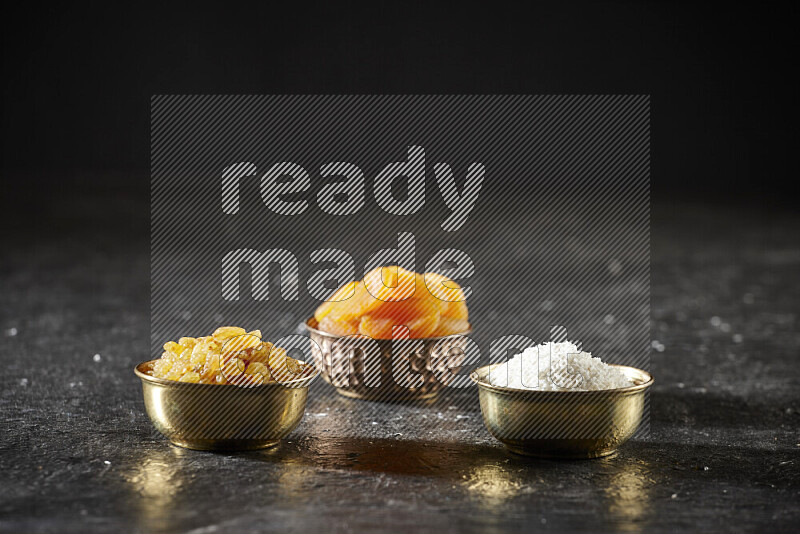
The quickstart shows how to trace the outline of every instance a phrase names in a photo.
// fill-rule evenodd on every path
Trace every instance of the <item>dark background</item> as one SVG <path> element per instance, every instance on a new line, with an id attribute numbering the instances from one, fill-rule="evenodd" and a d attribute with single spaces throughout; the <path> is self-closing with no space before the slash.
<path id="1" fill-rule="evenodd" d="M 771 5 L 619 2 L 566 2 L 466 5 L 460 2 L 437 5 L 404 2 L 356 6 L 340 3 L 308 5 L 265 3 L 249 6 L 227 3 L 210 9 L 196 4 L 67 4 L 6 7 L 3 19 L 3 164 L 6 192 L 17 189 L 12 207 L 43 194 L 68 195 L 71 185 L 87 181 L 90 171 L 116 171 L 114 180 L 141 182 L 149 164 L 149 97 L 154 94 L 294 94 L 411 93 L 472 94 L 501 93 L 524 94 L 619 93 L 652 95 L 653 200 L 669 200 L 676 195 L 716 202 L 734 199 L 784 204 L 791 202 L 783 187 L 790 180 L 788 122 L 793 23 L 795 9 Z"/>
<path id="2" fill-rule="evenodd" d="M 257 9 L 226 2 L 211 10 L 196 3 L 3 7 L 3 163 L 0 208 L 4 243 L 0 264 L 0 532 L 207 531 L 446 531 L 519 530 L 660 532 L 715 531 L 795 532 L 800 516 L 800 370 L 796 362 L 800 351 L 800 219 L 793 195 L 796 166 L 792 159 L 796 8 L 767 3 L 749 5 L 639 2 L 551 3 L 528 6 L 401 3 L 366 6 L 265 3 Z M 473 396 L 469 413 L 437 407 L 387 407 L 338 397 L 312 398 L 302 425 L 275 450 L 244 455 L 203 453 L 170 447 L 147 418 L 132 366 L 150 357 L 150 95 L 172 93 L 582 93 L 651 93 L 652 196 L 650 269 L 652 373 L 649 438 L 628 441 L 616 456 L 582 463 L 520 458 L 506 451 L 487 433 Z M 490 303 L 484 298 L 469 309 L 503 323 L 530 302 Z M 508 192 L 519 199 L 536 191 L 509 183 Z M 528 250 L 525 233 L 507 234 Z"/>

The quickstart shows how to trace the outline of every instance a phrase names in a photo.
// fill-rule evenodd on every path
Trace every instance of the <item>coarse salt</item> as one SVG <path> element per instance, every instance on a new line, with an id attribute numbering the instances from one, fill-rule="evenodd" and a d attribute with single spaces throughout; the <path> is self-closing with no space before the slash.
<path id="1" fill-rule="evenodd" d="M 554 343 L 549 342 L 528 348 L 508 361 L 494 368 L 489 375 L 489 383 L 498 386 L 519 389 L 546 391 L 558 391 L 577 390 L 581 391 L 614 389 L 628 387 L 634 385 L 620 370 L 602 362 L 600 358 L 592 357 L 590 353 L 579 350 L 576 345 L 570 342 Z"/>

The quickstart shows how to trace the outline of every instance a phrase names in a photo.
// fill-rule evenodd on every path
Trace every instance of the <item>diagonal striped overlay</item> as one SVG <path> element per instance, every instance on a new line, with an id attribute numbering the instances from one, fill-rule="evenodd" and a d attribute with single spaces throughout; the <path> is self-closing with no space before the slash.
<path id="1" fill-rule="evenodd" d="M 234 325 L 261 330 L 271 342 L 306 330 L 298 329 L 320 304 L 311 281 L 317 271 L 351 257 L 353 273 L 343 270 L 337 284 L 360 278 L 372 253 L 399 246 L 399 235 L 413 234 L 414 254 L 409 266 L 420 272 L 439 249 L 457 249 L 473 260 L 474 274 L 463 282 L 473 289 L 468 301 L 474 349 L 462 372 L 501 360 L 528 344 L 549 341 L 553 325 L 564 325 L 571 340 L 581 340 L 584 348 L 608 362 L 649 370 L 649 289 L 650 101 L 649 96 L 611 95 L 538 96 L 224 96 L 180 95 L 151 98 L 151 358 L 159 357 L 164 341 L 209 334 L 219 325 Z M 391 412 L 398 403 L 417 405 L 430 425 L 440 424 L 436 416 L 444 407 L 465 414 L 478 411 L 478 394 L 471 381 L 455 380 L 424 402 L 409 400 L 400 387 L 382 396 L 385 402 L 349 401 L 348 409 Z M 375 194 L 375 179 L 386 166 L 413 158 L 424 164 L 424 191 L 407 193 L 415 209 L 386 211 L 406 199 L 403 179 L 389 193 Z M 474 163 L 481 163 L 486 172 L 470 212 L 453 213 L 453 190 L 441 191 L 434 167 L 446 163 L 457 186 L 463 188 Z M 224 257 L 237 249 L 261 253 L 274 250 L 268 273 L 239 269 L 237 301 L 223 285 Z M 534 427 L 540 435 L 575 438 L 604 431 L 595 424 L 555 423 L 540 416 L 519 419 L 516 432 L 522 437 Z M 381 348 L 361 352 L 364 362 L 331 358 L 327 365 L 370 385 L 391 376 L 380 370 Z M 307 188 L 295 192 L 279 180 L 277 190 L 263 191 L 262 176 L 279 162 L 281 173 L 293 170 L 307 174 Z M 317 379 L 309 391 L 309 411 L 339 400 L 334 385 Z M 425 357 L 407 350 L 398 368 L 407 387 L 419 373 Z M 346 358 L 354 348 L 342 342 L 333 349 Z M 324 355 L 312 353 L 310 341 L 302 358 L 324 360 Z M 247 426 L 236 414 L 230 414 L 231 429 Z M 638 434 L 648 432 L 648 404 Z M 209 414 L 224 412 L 225 406 L 208 406 Z M 578 401 L 560 409 L 580 410 Z"/>

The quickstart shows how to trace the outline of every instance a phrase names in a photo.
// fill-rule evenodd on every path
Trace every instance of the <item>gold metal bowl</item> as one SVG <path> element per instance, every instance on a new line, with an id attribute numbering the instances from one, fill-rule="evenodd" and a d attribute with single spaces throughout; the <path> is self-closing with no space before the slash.
<path id="1" fill-rule="evenodd" d="M 182 447 L 199 450 L 247 450 L 267 448 L 275 445 L 298 425 L 303 417 L 309 385 L 318 374 L 310 365 L 308 375 L 291 381 L 247 387 L 233 385 L 186 383 L 154 377 L 149 374 L 155 359 L 139 364 L 135 369 L 135 373 L 141 380 L 146 411 L 156 429 L 173 443 Z"/>
<path id="2" fill-rule="evenodd" d="M 653 377 L 648 373 L 637 368 L 614 365 L 635 383 L 631 387 L 597 391 L 546 391 L 522 390 L 492 385 L 487 378 L 493 369 L 500 363 L 475 369 L 469 376 L 478 385 L 481 410 L 485 424 L 490 433 L 512 451 L 519 454 L 555 458 L 594 458 L 609 455 L 630 438 L 640 424 L 646 400 L 646 391 L 653 383 Z"/>
<path id="3" fill-rule="evenodd" d="M 351 336 L 338 336 L 317 329 L 317 321 L 312 316 L 303 324 L 310 334 L 312 353 L 325 381 L 334 386 L 339 394 L 353 398 L 390 402 L 400 402 L 431 399 L 454 380 L 464 360 L 467 343 L 466 337 L 471 330 L 451 336 L 396 341 L 379 339 L 356 339 Z"/>

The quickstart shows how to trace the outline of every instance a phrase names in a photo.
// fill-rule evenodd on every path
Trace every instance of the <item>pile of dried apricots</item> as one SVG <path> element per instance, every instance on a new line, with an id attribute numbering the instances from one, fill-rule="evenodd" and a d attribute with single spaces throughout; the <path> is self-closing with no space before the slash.
<path id="1" fill-rule="evenodd" d="M 318 307 L 314 315 L 321 331 L 340 336 L 359 334 L 368 336 L 374 339 L 392 339 L 393 326 L 407 326 L 411 338 L 438 337 L 462 333 L 469 330 L 468 312 L 463 291 L 455 281 L 436 273 L 417 273 L 393 266 L 377 268 L 367 273 L 362 281 L 354 281 L 343 285 L 324 303 Z"/>

